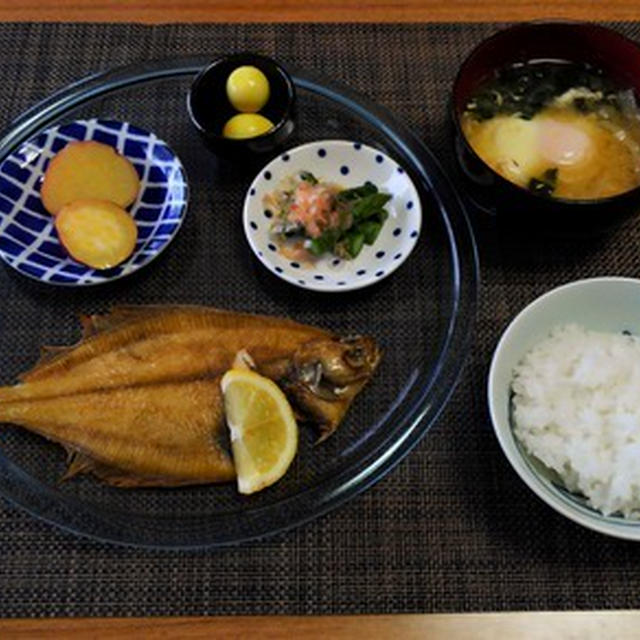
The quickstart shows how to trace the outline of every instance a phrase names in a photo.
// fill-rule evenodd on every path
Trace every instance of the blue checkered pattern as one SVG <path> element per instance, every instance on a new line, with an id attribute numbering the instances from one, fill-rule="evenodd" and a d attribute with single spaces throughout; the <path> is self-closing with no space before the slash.
<path id="1" fill-rule="evenodd" d="M 52 284 L 78 286 L 99 284 L 127 275 L 146 265 L 166 247 L 179 229 L 186 211 L 187 187 L 185 172 L 179 159 L 167 145 L 153 134 L 125 122 L 92 119 L 77 121 L 48 129 L 24 144 L 0 164 L 0 257 L 15 269 L 27 276 Z M 52 157 L 68 143 L 77 140 L 95 140 L 112 146 L 132 162 L 141 180 L 141 189 L 130 210 L 138 229 L 138 238 L 134 252 L 123 264 L 108 270 L 96 270 L 80 264 L 71 259 L 59 242 L 52 217 L 43 207 L 40 197 L 40 189 L 45 171 Z"/>

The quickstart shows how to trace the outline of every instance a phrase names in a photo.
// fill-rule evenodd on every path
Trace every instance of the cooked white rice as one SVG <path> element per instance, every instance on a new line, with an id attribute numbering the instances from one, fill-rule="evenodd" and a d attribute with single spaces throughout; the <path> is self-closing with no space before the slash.
<path id="1" fill-rule="evenodd" d="M 550 336 L 533 348 L 516 368 L 513 384 L 513 413 L 515 434 L 529 452 L 560 475 L 568 489 L 585 495 L 591 505 L 606 515 L 620 513 L 629 518 L 640 518 L 640 339 L 634 336 L 590 331 L 576 325 L 568 325 L 556 328 Z"/>

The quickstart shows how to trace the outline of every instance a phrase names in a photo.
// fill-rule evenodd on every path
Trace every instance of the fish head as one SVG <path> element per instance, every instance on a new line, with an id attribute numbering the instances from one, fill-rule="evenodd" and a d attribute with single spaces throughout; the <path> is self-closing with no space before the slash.
<path id="1" fill-rule="evenodd" d="M 320 338 L 307 342 L 297 349 L 289 366 L 283 388 L 303 419 L 308 419 L 315 423 L 320 431 L 320 441 L 332 434 L 341 422 L 354 398 L 364 386 L 373 374 L 381 358 L 381 351 L 373 338 L 365 336 L 353 336 L 342 338 Z"/>
<path id="2" fill-rule="evenodd" d="M 380 349 L 373 338 L 366 336 L 349 336 L 351 337 L 321 339 L 313 340 L 301 346 L 294 354 L 293 363 L 296 374 L 298 380 L 318 389 L 330 390 L 334 393 L 341 388 L 370 379 L 377 366 L 381 356 Z"/>
<path id="3" fill-rule="evenodd" d="M 372 376 L 381 358 L 381 351 L 373 338 L 366 336 L 328 337 L 316 338 L 300 345 L 291 356 L 262 364 L 259 368 L 260 373 L 274 380 L 286 394 L 294 409 L 298 419 L 314 423 L 320 431 L 320 441 L 334 432 L 344 417 L 352 401 Z"/>

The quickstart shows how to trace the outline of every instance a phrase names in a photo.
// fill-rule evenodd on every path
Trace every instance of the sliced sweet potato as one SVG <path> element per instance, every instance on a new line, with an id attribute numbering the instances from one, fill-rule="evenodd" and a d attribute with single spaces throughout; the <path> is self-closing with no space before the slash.
<path id="1" fill-rule="evenodd" d="M 125 208 L 134 202 L 140 187 L 140 183 L 137 172 L 128 159 L 121 155 L 111 146 L 94 141 L 76 141 L 68 144 L 51 160 L 45 173 L 41 191 L 42 202 L 46 210 L 55 215 L 68 203 L 82 199 L 93 199 L 106 200 Z"/>
<path id="2" fill-rule="evenodd" d="M 96 269 L 106 269 L 118 265 L 131 255 L 135 247 L 137 236 L 137 226 L 127 211 L 111 202 L 91 199 L 73 201 L 63 207 L 55 217 L 55 226 L 61 242 L 72 258 L 79 262 Z"/>

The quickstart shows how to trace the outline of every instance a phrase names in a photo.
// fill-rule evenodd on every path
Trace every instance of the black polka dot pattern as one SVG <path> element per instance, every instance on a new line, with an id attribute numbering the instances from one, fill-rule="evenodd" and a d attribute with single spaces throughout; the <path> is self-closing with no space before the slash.
<path id="1" fill-rule="evenodd" d="M 394 219 L 387 222 L 390 228 L 384 235 L 385 240 L 378 239 L 372 248 L 367 246 L 357 261 L 345 260 L 336 256 L 326 255 L 316 266 L 304 264 L 291 258 L 283 263 L 274 264 L 279 250 L 278 244 L 269 237 L 270 222 L 275 216 L 274 210 L 266 209 L 258 199 L 258 193 L 268 193 L 282 176 L 288 175 L 285 163 L 291 164 L 289 171 L 298 169 L 295 154 L 288 151 L 281 154 L 277 160 L 279 168 L 275 171 L 269 168 L 264 169 L 260 177 L 263 185 L 257 184 L 249 190 L 248 195 L 257 197 L 251 203 L 251 214 L 246 229 L 253 242 L 260 238 L 260 248 L 265 251 L 266 257 L 256 246 L 255 251 L 263 260 L 273 274 L 284 277 L 291 282 L 305 288 L 344 290 L 354 287 L 359 287 L 388 276 L 406 257 L 411 248 L 405 249 L 408 240 L 417 238 L 419 234 L 415 216 L 420 204 L 414 191 L 404 191 L 404 196 L 399 196 L 389 211 Z M 372 182 L 378 173 L 378 167 L 390 169 L 397 183 L 404 183 L 406 171 L 381 152 L 372 151 L 361 142 L 351 142 L 348 147 L 334 147 L 331 143 L 313 147 L 310 151 L 316 159 L 328 159 L 333 175 L 350 176 L 358 173 L 363 162 L 373 169 Z"/>

